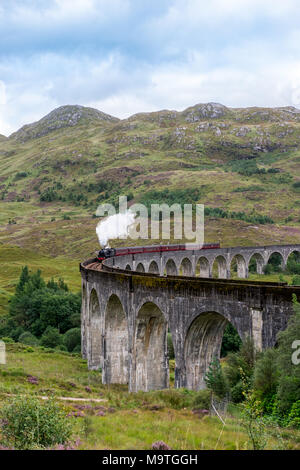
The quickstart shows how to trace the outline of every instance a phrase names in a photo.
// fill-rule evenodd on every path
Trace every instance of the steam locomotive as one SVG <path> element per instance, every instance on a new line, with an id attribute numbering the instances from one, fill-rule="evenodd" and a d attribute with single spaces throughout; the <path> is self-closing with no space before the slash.
<path id="1" fill-rule="evenodd" d="M 106 248 L 102 249 L 96 253 L 97 260 L 101 262 L 106 259 L 111 257 L 118 256 L 122 256 L 135 254 L 146 253 L 153 253 L 173 251 L 179 251 L 195 249 L 217 249 L 220 248 L 220 243 L 212 243 L 210 244 L 204 244 L 199 248 L 198 244 L 193 247 L 192 248 L 189 244 L 188 248 L 185 244 L 177 245 L 153 245 L 141 247 L 137 247 L 117 248 L 118 249 L 110 248 Z"/>
<path id="2" fill-rule="evenodd" d="M 117 250 L 113 248 L 104 248 L 106 249 L 101 249 L 100 251 L 96 253 L 98 255 L 96 256 L 98 261 L 102 261 L 105 259 L 116 256 L 116 252 Z"/>

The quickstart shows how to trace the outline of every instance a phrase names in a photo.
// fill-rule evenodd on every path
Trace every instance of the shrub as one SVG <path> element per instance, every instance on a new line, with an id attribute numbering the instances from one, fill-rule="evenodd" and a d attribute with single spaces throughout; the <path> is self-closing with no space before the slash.
<path id="1" fill-rule="evenodd" d="M 72 353 L 79 354 L 81 353 L 81 346 L 79 343 L 72 351 Z"/>
<path id="2" fill-rule="evenodd" d="M 229 352 L 234 351 L 238 351 L 241 345 L 241 340 L 238 333 L 231 323 L 228 323 L 224 331 L 224 332 L 221 349 L 221 357 L 225 357 Z"/>
<path id="3" fill-rule="evenodd" d="M 21 172 L 16 173 L 15 177 L 16 181 L 17 179 L 26 178 L 28 175 L 28 173 L 23 171 Z"/>
<path id="4" fill-rule="evenodd" d="M 14 338 L 8 337 L 2 337 L 1 339 L 4 343 L 8 344 L 16 342 L 12 339 Z"/>
<path id="5" fill-rule="evenodd" d="M 13 341 L 19 341 L 20 336 L 24 333 L 24 329 L 20 326 L 16 328 L 12 328 L 12 330 L 10 332 L 11 337 L 15 340 Z"/>
<path id="6" fill-rule="evenodd" d="M 140 197 L 140 202 L 146 205 L 149 210 L 152 204 L 161 204 L 165 203 L 171 205 L 175 203 L 180 203 L 178 204 L 187 203 L 195 203 L 200 199 L 201 195 L 201 189 L 194 187 L 184 189 L 165 189 L 160 191 L 158 190 L 152 190 L 145 193 Z"/>
<path id="7" fill-rule="evenodd" d="M 278 407 L 280 412 L 285 415 L 289 413 L 294 403 L 300 400 L 300 369 L 299 365 L 293 364 L 292 359 L 293 350 L 292 347 L 294 341 L 298 341 L 300 337 L 300 305 L 296 300 L 296 295 L 293 296 L 294 302 L 294 314 L 289 319 L 287 328 L 279 333 L 277 337 L 279 345 L 278 346 L 278 364 L 279 374 L 277 398 L 278 396 Z"/>
<path id="8" fill-rule="evenodd" d="M 39 339 L 48 326 L 56 328 L 62 333 L 64 333 L 71 328 L 76 327 L 80 325 L 80 317 L 81 297 L 77 294 L 70 293 L 67 286 L 62 279 L 55 281 L 52 279 L 46 283 L 41 275 L 40 271 L 31 274 L 27 267 L 23 267 L 15 292 L 9 304 L 9 314 L 0 320 L 0 336 L 10 336 L 17 340 L 21 332 L 28 331 Z"/>
<path id="9" fill-rule="evenodd" d="M 246 338 L 242 344 L 238 352 L 230 353 L 228 355 L 224 372 L 225 376 L 230 388 L 230 392 L 232 399 L 236 403 L 243 400 L 243 394 L 248 388 L 252 378 L 257 353 L 252 339 Z"/>
<path id="10" fill-rule="evenodd" d="M 292 406 L 287 419 L 289 427 L 290 426 L 292 426 L 300 429 L 300 400 L 297 400 Z"/>
<path id="11" fill-rule="evenodd" d="M 270 274 L 273 272 L 281 272 L 282 270 L 282 260 L 283 262 L 281 255 L 278 253 L 273 253 L 270 257 L 268 263 L 264 268 L 263 270 L 265 274 Z"/>
<path id="12" fill-rule="evenodd" d="M 251 186 L 239 187 L 238 187 L 232 190 L 232 192 L 249 192 L 247 191 L 253 192 L 263 192 L 267 190 L 262 186 L 258 185 L 249 185 Z"/>
<path id="13" fill-rule="evenodd" d="M 231 388 L 230 393 L 231 399 L 233 402 L 234 403 L 238 403 L 242 402 L 244 398 L 244 394 L 245 388 L 244 384 L 241 379 L 239 382 L 238 382 Z"/>
<path id="14" fill-rule="evenodd" d="M 249 442 L 253 450 L 263 450 L 267 444 L 266 423 L 262 415 L 263 410 L 261 404 L 255 397 L 253 393 L 251 391 L 247 392 L 245 401 L 242 406 L 242 425 L 247 433 L 248 434 Z"/>
<path id="15" fill-rule="evenodd" d="M 278 421 L 278 402 L 276 393 L 272 394 L 271 393 L 266 395 L 262 401 L 262 406 L 265 414 L 272 416 L 273 420 L 275 417 L 275 421 Z"/>
<path id="16" fill-rule="evenodd" d="M 72 328 L 65 333 L 64 336 L 63 340 L 64 344 L 69 352 L 72 352 L 78 345 L 80 348 L 81 342 L 81 329 L 79 328 Z"/>
<path id="17" fill-rule="evenodd" d="M 63 344 L 61 344 L 57 346 L 56 345 L 55 350 L 59 351 L 68 352 L 68 351 L 67 347 Z"/>
<path id="18" fill-rule="evenodd" d="M 291 274 L 300 275 L 300 257 L 299 252 L 293 252 L 289 257 L 287 261 L 287 267 L 286 265 L 287 271 Z"/>
<path id="19" fill-rule="evenodd" d="M 43 202 L 51 202 L 57 200 L 58 200 L 58 196 L 57 192 L 52 189 L 53 188 L 49 188 L 47 189 L 41 193 L 40 197 L 40 201 Z"/>
<path id="20" fill-rule="evenodd" d="M 166 390 L 161 390 L 153 392 L 151 396 L 151 401 L 155 403 L 156 400 L 160 403 L 167 407 L 177 409 L 181 409 L 187 407 L 190 403 L 189 398 L 183 391 L 179 391 L 174 389 L 168 389 Z"/>
<path id="21" fill-rule="evenodd" d="M 23 332 L 19 337 L 19 342 L 30 346 L 37 346 L 39 343 L 38 339 L 35 336 L 29 332 Z"/>
<path id="22" fill-rule="evenodd" d="M 275 222 L 268 216 L 264 215 L 255 213 L 247 214 L 243 211 L 235 212 L 230 212 L 218 207 L 214 208 L 209 207 L 205 207 L 204 212 L 204 216 L 210 216 L 216 218 L 221 218 L 241 220 L 252 223 L 257 224 L 272 224 Z"/>
<path id="23" fill-rule="evenodd" d="M 58 405 L 51 399 L 42 403 L 35 397 L 16 397 L 2 407 L 0 414 L 1 418 L 1 429 L 2 439 L 5 445 L 11 446 L 16 449 L 21 450 L 44 448 L 59 444 L 64 444 L 71 438 L 71 424 L 68 420 L 66 414 L 59 405 Z"/>
<path id="24" fill-rule="evenodd" d="M 292 261 L 288 261 L 287 265 L 287 269 L 289 273 L 294 274 L 300 275 L 300 263 L 298 262 Z"/>
<path id="25" fill-rule="evenodd" d="M 256 174 L 265 174 L 266 172 L 265 168 L 259 168 L 255 159 L 241 159 L 239 160 L 232 160 L 229 164 L 230 167 L 233 172 L 237 172 L 242 175 L 246 176 L 250 176 Z"/>
<path id="26" fill-rule="evenodd" d="M 264 266 L 263 269 L 263 273 L 266 275 L 268 275 L 272 273 L 272 266 L 269 264 L 268 264 Z"/>
<path id="27" fill-rule="evenodd" d="M 292 277 L 292 279 L 291 284 L 295 286 L 300 286 L 300 275 L 296 275 Z"/>
<path id="28" fill-rule="evenodd" d="M 62 341 L 62 336 L 57 329 L 50 326 L 48 326 L 41 338 L 41 345 L 48 348 L 54 348 L 61 345 Z"/>
<path id="29" fill-rule="evenodd" d="M 228 386 L 220 364 L 220 361 L 215 357 L 212 361 L 206 374 L 205 378 L 205 382 L 208 388 L 219 398 L 225 397 L 228 392 Z"/>
<path id="30" fill-rule="evenodd" d="M 273 395 L 276 390 L 278 381 L 277 356 L 277 351 L 274 349 L 267 349 L 263 354 L 258 360 L 255 365 L 254 374 L 254 389 L 260 396 L 262 398 Z"/>
<path id="31" fill-rule="evenodd" d="M 298 181 L 294 183 L 293 184 L 292 186 L 295 191 L 300 191 L 300 181 Z"/>
<path id="32" fill-rule="evenodd" d="M 210 406 L 211 397 L 211 393 L 209 389 L 204 389 L 206 390 L 202 390 L 198 391 L 193 401 L 193 406 L 196 408 L 209 410 Z"/>

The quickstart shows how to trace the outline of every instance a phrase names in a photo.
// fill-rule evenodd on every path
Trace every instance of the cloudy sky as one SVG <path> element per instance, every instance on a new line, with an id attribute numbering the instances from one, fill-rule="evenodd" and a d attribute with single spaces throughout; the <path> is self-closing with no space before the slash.
<path id="1" fill-rule="evenodd" d="M 231 107 L 254 106 L 300 106 L 300 0 L 46 0 L 0 0 L 0 134 L 8 135 L 24 124 L 37 120 L 56 107 L 66 104 L 78 104 L 95 107 L 105 112 L 122 118 L 138 112 L 165 109 L 182 109 L 200 102 L 220 102 Z"/>

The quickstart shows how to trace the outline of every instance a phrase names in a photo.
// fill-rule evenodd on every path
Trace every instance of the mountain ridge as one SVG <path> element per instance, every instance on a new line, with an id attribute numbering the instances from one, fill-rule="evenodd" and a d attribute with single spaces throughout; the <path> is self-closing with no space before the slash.
<path id="1" fill-rule="evenodd" d="M 64 253 L 84 256 L 95 248 L 95 213 L 99 204 L 108 203 L 117 204 L 119 194 L 130 195 L 130 203 L 173 202 L 183 203 L 190 202 L 204 204 L 210 211 L 206 225 L 206 242 L 221 240 L 224 247 L 239 244 L 293 242 L 300 239 L 300 221 L 299 217 L 300 197 L 300 111 L 294 108 L 230 108 L 217 103 L 200 103 L 180 111 L 165 110 L 148 113 L 140 113 L 121 120 L 92 109 L 79 108 L 84 115 L 68 122 L 70 109 L 78 114 L 78 107 L 59 107 L 59 115 L 63 110 L 65 119 L 56 121 L 56 112 L 43 121 L 41 126 L 17 138 L 3 138 L 0 142 L 0 242 L 9 243 L 57 256 Z"/>
<path id="2" fill-rule="evenodd" d="M 208 103 L 199 103 L 188 107 L 182 111 L 164 109 L 156 111 L 135 113 L 127 118 L 121 119 L 103 112 L 95 108 L 87 107 L 80 105 L 64 105 L 56 108 L 39 120 L 25 125 L 7 137 L 0 135 L 0 140 L 10 139 L 23 142 L 35 138 L 41 137 L 64 127 L 73 127 L 79 124 L 98 122 L 109 124 L 125 123 L 137 120 L 154 121 L 158 118 L 164 121 L 176 121 L 182 119 L 188 123 L 193 123 L 208 120 L 230 119 L 237 122 L 256 122 L 269 121 L 273 122 L 286 121 L 293 121 L 300 122 L 300 110 L 292 106 L 278 107 L 248 107 L 238 108 L 228 107 L 219 103 L 210 102 Z"/>
<path id="3" fill-rule="evenodd" d="M 15 140 L 24 142 L 32 138 L 36 138 L 41 137 L 61 128 L 68 127 L 72 127 L 84 122 L 94 121 L 113 122 L 118 122 L 119 119 L 96 109 L 79 105 L 65 105 L 56 108 L 36 122 L 24 125 L 18 130 L 10 135 L 9 138 Z"/>

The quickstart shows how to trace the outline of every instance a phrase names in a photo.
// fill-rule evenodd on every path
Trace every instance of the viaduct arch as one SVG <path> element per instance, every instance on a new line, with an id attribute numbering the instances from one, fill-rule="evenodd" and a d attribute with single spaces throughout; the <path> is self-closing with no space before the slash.
<path id="1" fill-rule="evenodd" d="M 93 259 L 83 262 L 80 266 L 82 281 L 82 354 L 88 361 L 88 368 L 102 370 L 103 383 L 127 383 L 130 391 L 163 389 L 169 386 L 169 377 L 167 343 L 167 332 L 171 332 L 175 354 L 175 386 L 198 390 L 204 387 L 204 376 L 213 357 L 219 355 L 224 330 L 228 321 L 236 328 L 242 340 L 248 336 L 252 337 L 257 348 L 262 349 L 275 346 L 277 333 L 286 327 L 287 321 L 292 312 L 292 295 L 296 294 L 300 301 L 300 287 L 289 286 L 285 283 L 255 282 L 246 280 L 251 260 L 255 259 L 257 271 L 261 272 L 273 253 L 280 253 L 284 266 L 292 253 L 300 251 L 300 245 L 277 245 L 265 247 L 240 247 L 206 250 L 186 250 L 163 253 L 145 253 L 108 258 L 102 264 Z M 240 279 L 229 279 L 234 265 Z M 214 261 L 217 261 L 218 278 L 212 278 Z"/>

